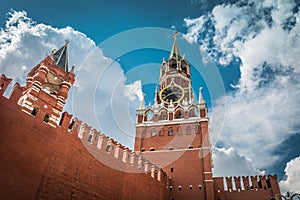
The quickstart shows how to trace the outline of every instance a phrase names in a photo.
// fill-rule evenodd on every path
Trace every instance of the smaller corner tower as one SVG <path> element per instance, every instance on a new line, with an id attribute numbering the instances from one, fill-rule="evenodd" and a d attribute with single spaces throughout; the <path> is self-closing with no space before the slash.
<path id="1" fill-rule="evenodd" d="M 24 112 L 39 118 L 50 125 L 56 127 L 59 121 L 62 111 L 67 99 L 69 90 L 74 83 L 75 79 L 74 70 L 74 65 L 69 72 L 68 65 L 68 39 L 65 43 L 61 48 L 57 50 L 53 50 L 51 54 L 47 56 L 27 74 L 26 85 L 22 88 L 22 92 L 21 96 L 18 101 L 18 103 L 21 107 Z"/>

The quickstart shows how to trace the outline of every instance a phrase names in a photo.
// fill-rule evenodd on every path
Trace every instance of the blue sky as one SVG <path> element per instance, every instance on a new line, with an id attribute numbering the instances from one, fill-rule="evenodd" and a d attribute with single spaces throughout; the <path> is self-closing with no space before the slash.
<path id="1" fill-rule="evenodd" d="M 159 74 L 158 70 L 163 57 L 168 58 L 175 30 L 180 32 L 178 38 L 180 50 L 192 65 L 192 80 L 193 88 L 197 97 L 199 86 L 203 86 L 204 97 L 208 104 L 211 118 L 211 138 L 214 149 L 214 175 L 230 175 L 260 173 L 278 173 L 282 190 L 300 191 L 299 178 L 300 151 L 299 120 L 300 111 L 297 103 L 300 101 L 299 78 L 300 65 L 298 57 L 300 53 L 300 40 L 298 36 L 300 29 L 299 2 L 291 0 L 283 1 L 279 0 L 219 1 L 200 0 L 178 1 L 131 1 L 87 2 L 52 1 L 48 2 L 32 1 L 0 1 L 0 71 L 22 83 L 29 69 L 39 62 L 42 58 L 54 48 L 60 48 L 66 38 L 70 39 L 70 64 L 76 64 L 76 82 L 69 97 L 66 109 L 82 120 L 131 148 L 134 132 L 135 110 L 139 104 L 142 90 L 146 95 L 146 103 L 153 103 L 153 95 Z"/>

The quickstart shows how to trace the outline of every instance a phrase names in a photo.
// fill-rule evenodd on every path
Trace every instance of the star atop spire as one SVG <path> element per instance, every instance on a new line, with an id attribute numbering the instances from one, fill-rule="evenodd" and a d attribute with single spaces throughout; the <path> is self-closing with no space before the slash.
<path id="1" fill-rule="evenodd" d="M 67 49 L 69 41 L 70 40 L 65 40 L 65 42 L 64 46 L 63 46 L 58 50 L 53 52 L 52 55 L 52 56 L 54 60 L 53 64 L 54 64 L 61 67 L 64 71 L 68 72 L 68 56 Z"/>
<path id="2" fill-rule="evenodd" d="M 181 59 L 180 53 L 177 43 L 177 38 L 178 32 L 177 30 L 174 34 L 173 39 L 174 37 L 174 40 L 172 48 L 169 59 L 175 58 L 177 60 Z"/>

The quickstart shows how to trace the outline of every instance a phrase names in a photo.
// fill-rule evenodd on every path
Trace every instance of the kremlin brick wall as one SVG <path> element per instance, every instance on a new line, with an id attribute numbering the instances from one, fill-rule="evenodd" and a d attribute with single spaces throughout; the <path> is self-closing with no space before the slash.
<path id="1" fill-rule="evenodd" d="M 142 170 L 138 171 L 134 170 L 137 166 L 133 165 L 129 163 L 125 163 L 109 154 L 96 148 L 92 144 L 88 149 L 78 136 L 78 132 L 67 130 L 70 123 L 71 116 L 65 113 L 61 122 L 61 126 L 54 128 L 45 123 L 41 117 L 37 116 L 31 116 L 21 111 L 21 109 L 17 104 L 17 97 L 20 91 L 17 87 L 12 95 L 10 100 L 0 95 L 0 163 L 0 199 L 127 199 L 168 199 L 167 189 L 168 179 L 165 173 L 161 172 L 159 179 L 157 173 L 146 173 Z M 113 165 L 122 166 L 133 171 L 122 171 L 110 167 L 102 163 L 90 154 L 94 151 L 99 151 L 102 158 L 109 160 Z M 2 88 L 2 95 L 5 88 Z"/>

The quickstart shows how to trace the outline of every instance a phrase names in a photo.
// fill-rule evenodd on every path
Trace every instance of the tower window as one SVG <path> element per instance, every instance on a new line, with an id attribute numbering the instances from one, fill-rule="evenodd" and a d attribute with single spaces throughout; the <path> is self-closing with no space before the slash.
<path id="1" fill-rule="evenodd" d="M 163 131 L 159 131 L 159 136 L 164 136 L 164 135 Z"/>
<path id="2" fill-rule="evenodd" d="M 178 126 L 177 133 L 177 135 L 182 135 L 181 126 Z"/>
<path id="3" fill-rule="evenodd" d="M 171 167 L 171 173 L 175 172 L 174 171 L 174 167 Z"/>
<path id="4" fill-rule="evenodd" d="M 174 148 L 173 147 L 169 147 L 169 150 L 174 150 Z"/>
<path id="5" fill-rule="evenodd" d="M 72 130 L 72 129 L 74 125 L 74 118 L 68 127 L 68 130 Z M 78 128 L 78 125 L 75 126 Z"/>
<path id="6" fill-rule="evenodd" d="M 155 130 L 153 129 L 151 132 L 151 137 L 154 137 L 156 134 Z"/>
<path id="7" fill-rule="evenodd" d="M 145 149 L 143 148 L 142 147 L 141 152 L 145 152 Z"/>
<path id="8" fill-rule="evenodd" d="M 171 136 L 173 136 L 173 131 L 171 126 L 168 131 L 168 135 Z"/>
<path id="9" fill-rule="evenodd" d="M 50 115 L 48 114 L 46 114 L 44 118 L 44 122 L 48 123 L 50 118 Z"/>
<path id="10" fill-rule="evenodd" d="M 89 135 L 88 140 L 89 143 L 92 143 L 92 139 L 93 135 L 91 135 L 93 134 Z"/>
<path id="11" fill-rule="evenodd" d="M 182 109 L 178 109 L 175 113 L 175 119 L 179 119 L 183 117 L 183 110 Z"/>
<path id="12" fill-rule="evenodd" d="M 150 148 L 150 151 L 155 151 L 155 149 L 154 148 Z"/>
<path id="13" fill-rule="evenodd" d="M 147 115 L 146 119 L 148 120 L 146 121 L 151 121 L 153 116 L 153 112 L 152 111 L 148 111 L 146 115 Z"/>
<path id="14" fill-rule="evenodd" d="M 107 144 L 106 151 L 106 152 L 110 152 L 110 147 L 112 146 L 108 145 Z"/>
<path id="15" fill-rule="evenodd" d="M 200 185 L 198 185 L 199 190 L 201 190 L 202 186 Z"/>
<path id="16" fill-rule="evenodd" d="M 192 190 L 192 185 L 189 186 L 190 190 Z"/>
<path id="17" fill-rule="evenodd" d="M 178 186 L 178 190 L 181 190 L 183 188 L 180 186 Z"/>
<path id="18" fill-rule="evenodd" d="M 186 134 L 189 135 L 191 134 L 191 128 L 192 127 L 188 126 L 186 128 Z"/>
<path id="19" fill-rule="evenodd" d="M 170 191 L 172 191 L 172 186 L 169 187 Z"/>
<path id="20" fill-rule="evenodd" d="M 191 145 L 189 145 L 188 149 L 193 149 L 193 146 Z"/>
<path id="21" fill-rule="evenodd" d="M 33 116 L 36 116 L 38 112 L 39 109 L 38 108 L 34 108 L 31 113 Z"/>

